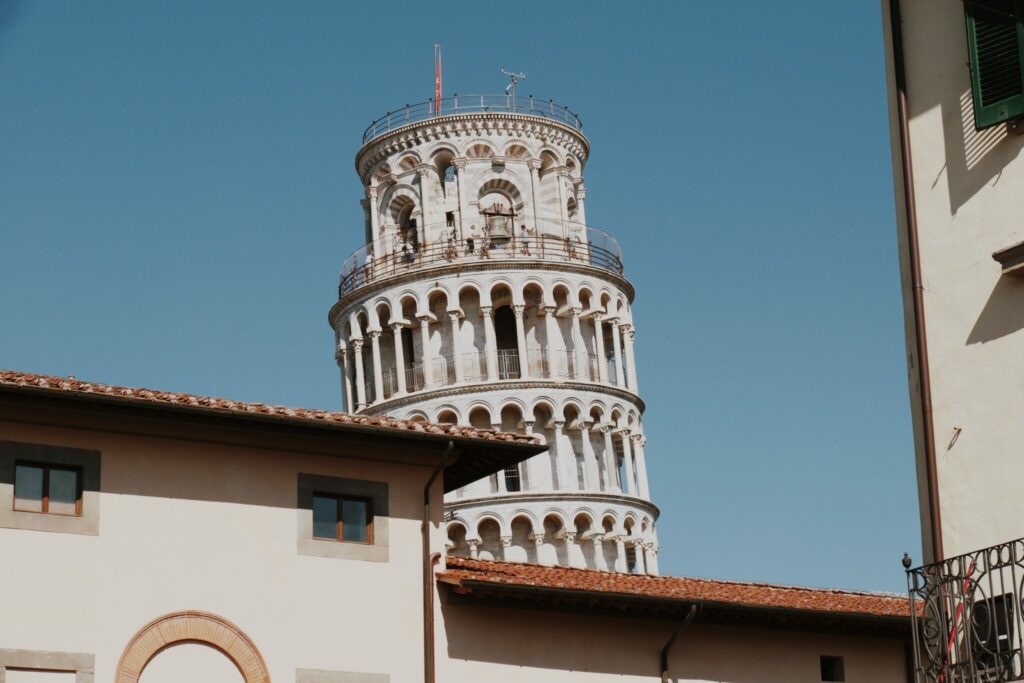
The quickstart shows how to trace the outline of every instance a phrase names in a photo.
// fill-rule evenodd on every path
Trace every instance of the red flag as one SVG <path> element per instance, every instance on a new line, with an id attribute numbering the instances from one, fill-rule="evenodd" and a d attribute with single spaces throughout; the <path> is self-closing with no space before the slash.
<path id="1" fill-rule="evenodd" d="M 442 74 L 441 59 L 440 44 L 435 44 L 435 86 L 434 113 L 439 114 L 441 110 L 442 88 Z"/>

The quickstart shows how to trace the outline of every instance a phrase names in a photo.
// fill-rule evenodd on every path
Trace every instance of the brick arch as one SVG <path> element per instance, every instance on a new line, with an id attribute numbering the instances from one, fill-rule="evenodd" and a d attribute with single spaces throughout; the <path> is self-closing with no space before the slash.
<path id="1" fill-rule="evenodd" d="M 151 660 L 162 651 L 177 644 L 196 643 L 208 645 L 220 651 L 234 663 L 241 673 L 245 683 L 270 683 L 270 676 L 263 658 L 247 635 L 231 622 L 214 614 L 197 611 L 183 611 L 165 615 L 151 621 L 136 633 L 125 649 L 119 661 L 115 677 L 115 683 L 138 683 L 144 669 Z"/>

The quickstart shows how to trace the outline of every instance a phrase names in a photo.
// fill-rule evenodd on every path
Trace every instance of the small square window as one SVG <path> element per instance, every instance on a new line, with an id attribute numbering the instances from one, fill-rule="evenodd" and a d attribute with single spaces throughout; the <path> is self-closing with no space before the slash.
<path id="1" fill-rule="evenodd" d="M 313 536 L 318 539 L 357 543 L 372 544 L 373 521 L 371 501 L 367 499 L 348 497 L 314 492 L 312 501 L 313 513 Z"/>
<path id="2" fill-rule="evenodd" d="M 843 656 L 823 656 L 820 657 L 821 675 L 821 680 L 827 682 L 841 682 L 845 681 L 845 673 Z"/>
<path id="3" fill-rule="evenodd" d="M 81 516 L 82 491 L 80 471 L 76 468 L 37 463 L 18 462 L 15 466 L 13 510 L 70 516 Z"/>

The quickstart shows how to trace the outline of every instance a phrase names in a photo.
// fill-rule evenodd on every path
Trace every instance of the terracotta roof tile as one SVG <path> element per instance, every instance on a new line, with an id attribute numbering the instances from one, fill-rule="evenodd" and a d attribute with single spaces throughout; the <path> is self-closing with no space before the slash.
<path id="1" fill-rule="evenodd" d="M 635 575 L 602 571 L 472 559 L 459 557 L 447 557 L 446 570 L 437 576 L 440 581 L 458 587 L 471 589 L 482 584 L 498 587 L 531 587 L 579 591 L 590 596 L 621 597 L 641 597 L 688 602 L 714 603 L 723 606 L 797 610 L 832 615 L 839 614 L 878 617 L 909 617 L 909 599 L 895 594 L 848 591 L 680 577 Z"/>
<path id="2" fill-rule="evenodd" d="M 85 381 L 70 377 L 59 377 L 8 370 L 0 370 L 0 386 L 17 386 L 73 394 L 101 394 L 131 401 L 159 404 L 187 405 L 211 411 L 234 413 L 255 413 L 304 420 L 352 425 L 370 426 L 387 430 L 424 432 L 438 435 L 535 445 L 539 442 L 534 437 L 486 429 L 481 429 L 444 424 L 434 424 L 382 416 L 357 415 L 341 412 L 270 405 L 142 388 L 132 388 Z"/>

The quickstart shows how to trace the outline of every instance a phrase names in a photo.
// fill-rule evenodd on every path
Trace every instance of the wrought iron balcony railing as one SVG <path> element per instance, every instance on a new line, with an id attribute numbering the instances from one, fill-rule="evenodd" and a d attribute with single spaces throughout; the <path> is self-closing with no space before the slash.
<path id="1" fill-rule="evenodd" d="M 472 95 L 456 95 L 438 100 L 431 99 L 411 105 L 407 104 L 398 110 L 387 113 L 370 124 L 364 132 L 362 140 L 364 144 L 381 135 L 405 125 L 428 120 L 439 117 L 471 113 L 510 113 L 540 117 L 553 120 L 579 130 L 583 128 L 579 116 L 563 105 L 558 105 L 552 100 L 537 99 L 532 96 L 522 97 L 513 97 L 509 94 L 474 94 Z"/>
<path id="2" fill-rule="evenodd" d="M 923 683 L 999 683 L 1024 680 L 1024 617 L 1022 613 L 1024 593 L 1024 539 L 1019 539 L 907 571 L 912 618 L 916 682 Z"/>
<path id="3" fill-rule="evenodd" d="M 536 260 L 592 266 L 621 275 L 623 271 L 621 250 L 616 240 L 604 231 L 574 223 L 544 218 L 539 227 L 539 233 L 528 236 L 479 236 L 474 239 L 442 239 L 427 245 L 408 245 L 395 237 L 382 238 L 355 251 L 342 265 L 339 281 L 339 299 L 364 286 L 388 277 L 417 271 L 425 268 L 455 264 L 463 266 L 499 260 L 522 261 Z"/>

